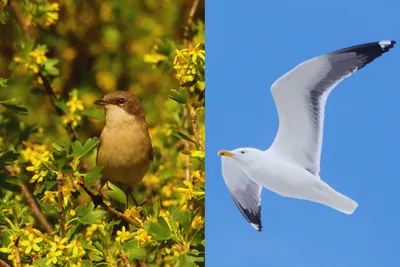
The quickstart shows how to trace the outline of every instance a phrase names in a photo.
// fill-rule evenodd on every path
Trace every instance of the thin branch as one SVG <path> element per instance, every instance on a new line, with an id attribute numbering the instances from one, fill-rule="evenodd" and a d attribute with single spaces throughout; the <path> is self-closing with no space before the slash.
<path id="1" fill-rule="evenodd" d="M 17 267 L 21 267 L 22 266 L 21 263 L 20 255 L 18 247 L 19 242 L 19 238 L 17 238 L 15 242 L 15 259 L 16 265 Z"/>
<path id="2" fill-rule="evenodd" d="M 190 154 L 187 154 L 185 158 L 185 179 L 188 181 L 190 181 Z M 189 127 L 189 122 L 188 124 L 189 118 L 189 112 L 190 114 L 189 108 L 185 105 L 183 109 L 184 124 L 184 128 L 186 131 Z M 184 139 L 185 149 L 187 151 L 191 150 L 190 149 L 190 145 L 189 141 L 185 140 Z"/>
<path id="3" fill-rule="evenodd" d="M 192 128 L 194 135 L 202 149 L 204 152 L 205 148 L 202 139 L 201 140 L 200 136 L 197 123 L 197 115 L 195 110 L 191 111 L 190 112 L 190 121 L 191 119 Z M 188 109 L 190 110 L 189 106 Z"/>
<path id="4" fill-rule="evenodd" d="M 2 260 L 0 258 L 0 267 L 11 267 L 11 266 Z"/>
<path id="5" fill-rule="evenodd" d="M 102 207 L 109 212 L 113 214 L 120 219 L 139 228 L 141 226 L 138 222 L 122 213 L 111 207 L 106 204 L 103 200 L 101 196 L 97 195 L 96 195 L 92 192 L 85 186 L 83 180 L 79 181 L 79 184 L 84 191 L 90 196 L 95 206 L 100 206 Z"/>
<path id="6" fill-rule="evenodd" d="M 30 24 L 25 22 L 23 15 L 19 6 L 18 5 L 16 0 L 10 0 L 9 5 L 13 12 L 20 27 L 22 31 L 29 39 L 33 39 L 34 35 L 32 32 L 32 28 Z M 50 98 L 50 101 L 52 105 L 56 110 L 58 115 L 61 116 L 65 113 L 59 108 L 55 105 L 55 100 L 56 102 L 57 98 L 52 87 L 50 82 L 46 76 L 40 71 L 39 70 L 38 76 L 42 79 L 44 87 L 46 91 L 46 92 Z M 73 141 L 77 140 L 77 137 L 73 129 L 71 124 L 67 124 L 66 129 L 69 135 L 72 140 Z"/>
<path id="7" fill-rule="evenodd" d="M 140 260 L 139 261 L 139 266 L 142 267 L 147 267 L 147 265 L 144 261 Z"/>
<path id="8" fill-rule="evenodd" d="M 13 0 L 9 0 L 9 3 L 8 3 L 22 31 L 30 40 L 34 39 L 34 34 L 35 36 L 34 29 L 30 23 L 28 23 L 24 20 L 22 12 L 18 4 L 16 3 L 19 1 Z"/>
<path id="9" fill-rule="evenodd" d="M 122 254 L 121 257 L 122 260 L 126 267 L 131 267 L 130 263 L 129 262 L 128 258 L 126 254 Z"/>
<path id="10" fill-rule="evenodd" d="M 52 105 L 56 110 L 58 115 L 60 116 L 64 115 L 64 111 L 59 108 L 56 106 L 55 102 L 57 99 L 56 94 L 55 94 L 50 82 L 47 77 L 43 75 L 43 73 L 39 71 L 38 76 L 42 79 L 44 88 L 45 88 L 46 92 L 50 99 L 50 101 Z M 72 141 L 78 140 L 74 130 L 73 129 L 71 123 L 67 124 L 66 129 Z"/>
<path id="11" fill-rule="evenodd" d="M 183 35 L 183 39 L 184 47 L 186 47 L 188 42 L 189 36 L 189 30 L 191 25 L 193 21 L 193 18 L 198 6 L 199 2 L 199 0 L 194 0 L 191 7 L 189 12 L 187 21 Z"/>
<path id="12" fill-rule="evenodd" d="M 60 175 L 60 177 L 57 177 L 58 189 L 58 211 L 60 214 L 60 232 L 61 238 L 64 238 L 66 234 L 65 224 L 66 224 L 65 218 L 65 214 L 63 196 L 63 191 L 62 193 L 63 187 L 63 175 Z"/>
<path id="13" fill-rule="evenodd" d="M 21 182 L 19 185 L 21 186 L 22 192 L 32 213 L 36 219 L 40 224 L 45 231 L 49 234 L 53 233 L 54 231 L 53 229 L 45 217 L 40 210 L 34 198 L 30 192 L 26 185 Z"/>

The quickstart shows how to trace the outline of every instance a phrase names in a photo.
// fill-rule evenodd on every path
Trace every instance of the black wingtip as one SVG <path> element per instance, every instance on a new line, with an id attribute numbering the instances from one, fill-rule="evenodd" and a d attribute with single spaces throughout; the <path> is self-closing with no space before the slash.
<path id="1" fill-rule="evenodd" d="M 387 52 L 388 51 L 392 48 L 393 48 L 396 43 L 396 41 L 392 40 L 385 40 L 378 42 L 379 45 L 383 51 L 383 52 Z"/>
<path id="2" fill-rule="evenodd" d="M 392 40 L 381 40 L 383 41 L 366 43 L 349 47 L 334 51 L 328 54 L 336 54 L 352 52 L 369 56 L 373 58 L 379 57 L 379 56 L 393 48 L 396 43 L 396 41 Z"/>
<path id="3" fill-rule="evenodd" d="M 261 206 L 258 206 L 257 210 L 252 212 L 251 210 L 247 209 L 245 209 L 233 196 L 234 203 L 235 203 L 239 210 L 245 218 L 251 225 L 251 226 L 259 232 L 263 231 L 262 230 L 261 217 Z"/>

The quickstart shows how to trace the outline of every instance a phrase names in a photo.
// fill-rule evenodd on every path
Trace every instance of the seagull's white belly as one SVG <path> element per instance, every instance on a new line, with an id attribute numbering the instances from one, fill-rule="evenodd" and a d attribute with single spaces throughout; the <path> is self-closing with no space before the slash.
<path id="1" fill-rule="evenodd" d="M 282 196 L 300 198 L 306 198 L 313 194 L 314 190 L 321 181 L 315 176 L 306 170 L 304 168 L 293 163 L 276 157 L 266 157 L 252 165 L 246 172 L 250 179 L 268 189 Z"/>

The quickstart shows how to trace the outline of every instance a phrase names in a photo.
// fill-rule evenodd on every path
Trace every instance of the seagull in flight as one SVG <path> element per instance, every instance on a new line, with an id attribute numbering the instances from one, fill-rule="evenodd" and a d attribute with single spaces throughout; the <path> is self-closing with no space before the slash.
<path id="1" fill-rule="evenodd" d="M 217 153 L 222 156 L 222 174 L 234 202 L 242 214 L 257 231 L 262 231 L 261 216 L 261 192 L 264 187 L 282 196 L 316 202 L 330 207 L 346 214 L 352 214 L 358 206 L 357 202 L 336 191 L 320 178 L 320 162 L 323 132 L 325 105 L 329 94 L 344 78 L 348 77 L 394 47 L 396 41 L 384 41 L 367 43 L 338 50 L 303 62 L 281 77 L 272 85 L 271 90 L 279 116 L 279 128 L 275 139 L 270 148 L 265 151 L 254 148 L 240 148 L 230 151 L 222 150 Z"/>

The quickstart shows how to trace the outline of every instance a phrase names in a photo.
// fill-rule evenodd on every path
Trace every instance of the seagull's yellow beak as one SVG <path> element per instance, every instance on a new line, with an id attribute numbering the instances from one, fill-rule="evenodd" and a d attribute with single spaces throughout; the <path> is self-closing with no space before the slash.
<path id="1" fill-rule="evenodd" d="M 231 157 L 235 155 L 230 152 L 226 150 L 222 150 L 218 152 L 218 155 L 223 156 Z"/>

